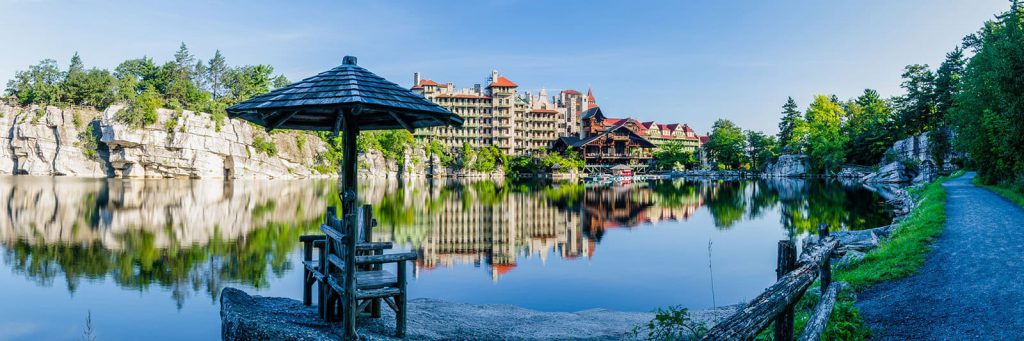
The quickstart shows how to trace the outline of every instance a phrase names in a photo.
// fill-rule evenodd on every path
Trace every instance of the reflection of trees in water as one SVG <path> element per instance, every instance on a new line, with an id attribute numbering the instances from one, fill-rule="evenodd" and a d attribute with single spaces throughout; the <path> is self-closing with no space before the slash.
<path id="1" fill-rule="evenodd" d="M 100 280 L 108 278 L 120 287 L 143 291 L 155 285 L 168 289 L 180 308 L 189 295 L 202 292 L 214 299 L 226 282 L 258 287 L 267 287 L 270 276 L 281 276 L 292 266 L 286 256 L 298 247 L 297 239 L 299 235 L 317 230 L 325 196 L 331 195 L 333 186 L 317 182 L 297 183 L 241 183 L 231 186 L 208 182 L 198 183 L 176 180 L 125 182 L 114 180 L 65 180 L 11 179 L 0 180 L 0 194 L 6 197 L 8 210 L 6 219 L 0 220 L 0 237 L 4 251 L 4 262 L 15 273 L 21 274 L 40 285 L 49 286 L 62 276 L 70 292 L 75 292 L 83 280 Z"/>

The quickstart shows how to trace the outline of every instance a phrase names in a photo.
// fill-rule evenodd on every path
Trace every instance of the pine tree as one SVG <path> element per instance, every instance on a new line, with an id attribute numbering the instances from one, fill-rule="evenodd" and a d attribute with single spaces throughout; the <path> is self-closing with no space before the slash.
<path id="1" fill-rule="evenodd" d="M 222 55 L 220 50 L 216 50 L 214 57 L 209 60 L 206 70 L 206 79 L 208 87 L 213 99 L 218 99 L 224 95 L 225 83 L 228 70 L 226 60 Z"/>
<path id="2" fill-rule="evenodd" d="M 800 140 L 795 138 L 796 132 L 803 121 L 802 113 L 798 109 L 796 102 L 792 97 L 788 97 L 787 101 L 782 108 L 782 118 L 779 124 L 779 130 L 778 139 L 783 153 L 799 153 L 800 147 L 797 141 Z"/>

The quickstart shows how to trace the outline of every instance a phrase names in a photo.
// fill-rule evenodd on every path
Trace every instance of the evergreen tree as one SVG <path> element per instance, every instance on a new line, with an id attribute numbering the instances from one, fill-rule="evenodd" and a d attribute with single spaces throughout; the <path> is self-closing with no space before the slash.
<path id="1" fill-rule="evenodd" d="M 906 95 L 896 98 L 898 112 L 895 123 L 899 129 L 900 137 L 904 137 L 916 135 L 935 127 L 938 120 L 935 103 L 935 74 L 924 64 L 917 64 L 905 66 L 901 87 L 906 91 Z"/>
<path id="2" fill-rule="evenodd" d="M 800 127 L 803 123 L 803 118 L 793 97 L 788 97 L 787 101 L 782 108 L 782 118 L 779 124 L 779 129 L 778 140 L 780 144 L 781 153 L 800 153 L 800 139 L 797 134 Z"/>
<path id="3" fill-rule="evenodd" d="M 206 70 L 206 82 L 213 99 L 219 99 L 225 94 L 225 82 L 228 71 L 226 60 L 219 49 L 215 53 L 214 57 L 209 60 Z"/>
<path id="4" fill-rule="evenodd" d="M 892 109 L 889 103 L 882 99 L 876 90 L 870 89 L 865 89 L 863 94 L 857 98 L 844 104 L 844 109 L 847 119 L 842 129 L 843 133 L 848 139 L 845 151 L 847 162 L 862 165 L 870 165 L 878 163 L 884 153 L 895 141 L 895 135 L 892 131 Z"/>
<path id="5" fill-rule="evenodd" d="M 966 47 L 976 52 L 967 65 L 954 100 L 950 117 L 957 134 L 955 143 L 963 150 L 968 152 L 978 171 L 980 180 L 990 184 L 1003 182 L 1017 187 L 1018 191 L 1024 192 L 1024 82 L 1019 71 L 1024 69 L 1024 26 L 1022 19 L 1024 12 L 1019 2 L 1014 1 L 1010 11 L 998 16 L 996 20 L 987 22 L 979 32 L 965 39 Z"/>
<path id="6" fill-rule="evenodd" d="M 954 103 L 954 98 L 959 91 L 961 79 L 963 75 L 966 62 L 965 62 L 962 48 L 958 47 L 946 54 L 946 58 L 936 71 L 934 90 L 934 100 L 937 122 L 933 125 L 944 126 L 946 117 Z"/>

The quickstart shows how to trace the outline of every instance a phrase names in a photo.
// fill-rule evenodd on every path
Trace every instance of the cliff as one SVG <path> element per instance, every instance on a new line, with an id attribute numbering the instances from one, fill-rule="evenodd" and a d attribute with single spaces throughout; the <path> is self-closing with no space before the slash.
<path id="1" fill-rule="evenodd" d="M 335 174 L 321 174 L 314 166 L 323 164 L 321 156 L 327 149 L 327 144 L 317 137 L 307 133 L 287 131 L 268 134 L 261 128 L 240 120 L 215 121 L 210 114 L 159 108 L 156 123 L 142 127 L 131 127 L 115 120 L 115 116 L 122 107 L 115 105 L 102 112 L 87 108 L 62 108 L 47 106 L 16 107 L 0 103 L 0 174 L 55 175 L 94 177 L 165 178 L 179 177 L 198 178 L 279 179 L 337 176 Z"/>

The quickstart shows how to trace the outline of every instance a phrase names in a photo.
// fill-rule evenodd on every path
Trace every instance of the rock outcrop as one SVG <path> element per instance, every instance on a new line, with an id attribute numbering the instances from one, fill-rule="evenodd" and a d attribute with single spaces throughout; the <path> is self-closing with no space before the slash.
<path id="1" fill-rule="evenodd" d="M 936 160 L 932 151 L 931 134 L 927 132 L 898 141 L 887 151 L 876 171 L 863 177 L 862 181 L 868 183 L 922 183 L 929 182 L 937 178 L 940 172 L 949 172 L 954 170 L 958 167 L 952 160 L 962 159 L 963 155 L 956 152 L 951 148 L 942 158 L 940 167 L 940 160 Z M 953 137 L 951 132 L 945 131 L 946 139 L 951 141 Z"/>
<path id="2" fill-rule="evenodd" d="M 569 339 L 580 340 L 619 340 L 627 338 L 632 328 L 650 321 L 655 316 L 648 312 L 620 312 L 598 309 L 575 312 L 542 312 L 509 305 L 482 305 L 458 303 L 421 298 L 408 301 L 407 340 L 529 340 Z M 252 296 L 234 288 L 225 288 L 221 294 L 222 340 L 341 340 L 338 324 L 327 324 L 320 321 L 315 306 L 307 307 L 294 299 Z M 359 318 L 358 323 L 360 338 L 364 340 L 394 340 L 394 314 L 385 307 L 380 319 Z M 704 311 L 690 311 L 690 317 L 695 321 L 711 325 L 727 317 L 742 307 L 735 305 Z"/>
<path id="3" fill-rule="evenodd" d="M 786 155 L 780 155 L 775 163 L 768 165 L 764 173 L 766 176 L 773 177 L 805 177 L 810 171 L 809 160 L 807 156 L 798 154 L 794 155 L 788 154 Z"/>

